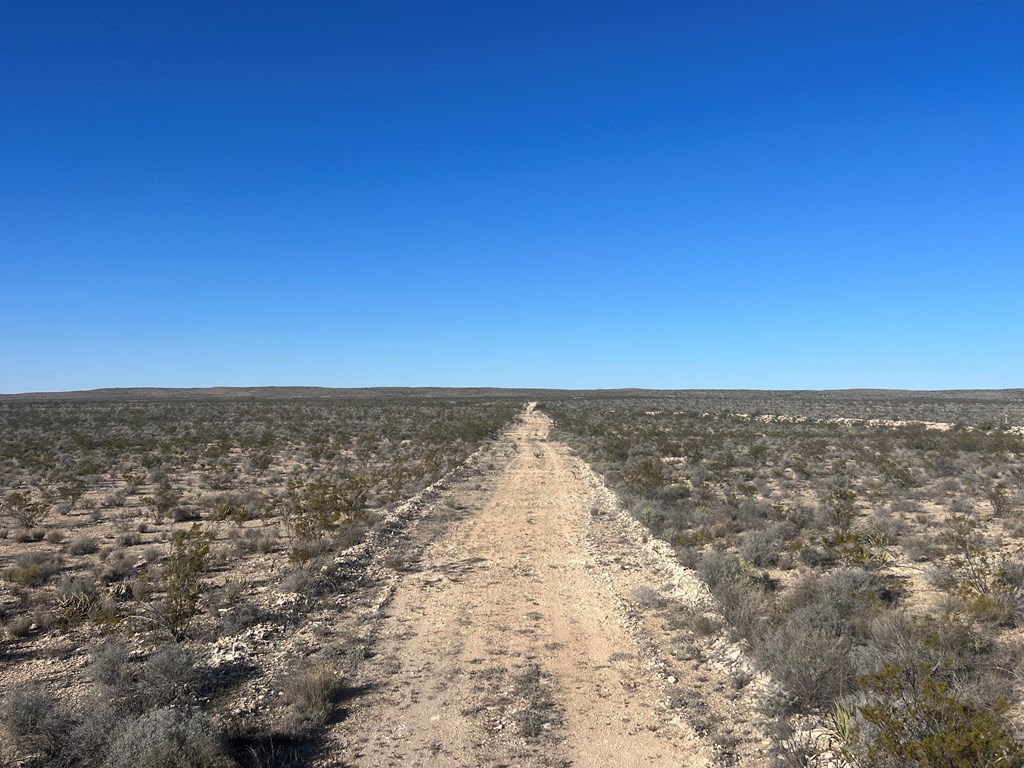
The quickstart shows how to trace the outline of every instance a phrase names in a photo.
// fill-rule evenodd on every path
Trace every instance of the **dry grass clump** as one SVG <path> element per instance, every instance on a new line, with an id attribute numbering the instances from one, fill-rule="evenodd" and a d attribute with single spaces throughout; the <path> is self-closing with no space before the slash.
<path id="1" fill-rule="evenodd" d="M 95 537 L 87 535 L 80 535 L 70 540 L 66 546 L 66 550 L 69 555 L 81 556 L 93 554 L 97 552 L 99 548 L 99 542 Z"/>
<path id="2" fill-rule="evenodd" d="M 45 687 L 35 683 L 17 687 L 7 692 L 0 700 L 0 726 L 14 745 L 25 752 L 38 754 L 59 765 L 68 752 L 67 737 L 73 722 L 71 715 Z"/>
<path id="3" fill-rule="evenodd" d="M 323 727 L 328 721 L 334 709 L 335 702 L 344 687 L 343 678 L 331 667 L 322 661 L 315 660 L 306 663 L 287 677 L 283 689 L 286 708 L 281 720 L 284 732 L 294 737 L 307 735 Z"/>

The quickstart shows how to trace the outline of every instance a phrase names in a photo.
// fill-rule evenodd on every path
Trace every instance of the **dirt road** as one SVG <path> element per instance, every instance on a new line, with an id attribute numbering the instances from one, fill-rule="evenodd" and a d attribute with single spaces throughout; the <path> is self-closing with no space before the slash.
<path id="1" fill-rule="evenodd" d="M 761 737 L 749 697 L 721 666 L 704 661 L 677 623 L 681 610 L 704 599 L 644 542 L 642 531 L 627 522 L 595 475 L 562 444 L 549 440 L 550 419 L 530 408 L 466 478 L 453 485 L 434 513 L 426 516 L 391 559 L 407 554 L 415 561 L 400 565 L 388 597 L 373 624 L 370 659 L 361 664 L 358 683 L 365 692 L 350 702 L 347 716 L 333 731 L 333 764 L 381 768 L 385 766 L 695 766 L 765 764 L 767 742 Z"/>

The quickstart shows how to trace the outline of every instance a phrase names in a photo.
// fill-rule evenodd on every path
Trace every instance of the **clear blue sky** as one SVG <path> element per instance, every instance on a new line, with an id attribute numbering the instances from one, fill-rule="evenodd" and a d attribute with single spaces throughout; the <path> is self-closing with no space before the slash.
<path id="1" fill-rule="evenodd" d="M 0 392 L 123 386 L 287 385 L 474 385 L 584 387 L 932 388 L 1024 386 L 1024 2 L 530 2 L 62 2 L 7 0 L 0 10 Z"/>

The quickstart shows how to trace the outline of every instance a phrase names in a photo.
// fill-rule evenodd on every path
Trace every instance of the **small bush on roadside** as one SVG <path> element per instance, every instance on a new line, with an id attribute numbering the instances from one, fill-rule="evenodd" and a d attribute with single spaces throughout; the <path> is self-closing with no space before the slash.
<path id="1" fill-rule="evenodd" d="M 869 702 L 860 708 L 860 737 L 865 740 L 859 762 L 863 768 L 974 768 L 978 766 L 1020 766 L 1024 760 L 1024 751 L 1005 730 L 1001 718 L 1007 708 L 1006 702 L 996 702 L 986 707 L 979 707 L 956 696 L 944 680 L 933 678 L 920 663 L 907 667 L 888 665 L 878 672 L 862 678 L 861 684 L 870 694 Z"/>
<path id="2" fill-rule="evenodd" d="M 825 707 L 852 690 L 855 679 L 850 657 L 850 640 L 807 625 L 800 616 L 791 616 L 768 634 L 761 647 L 759 656 L 775 677 L 794 698 L 797 709 L 806 710 Z"/>
<path id="3" fill-rule="evenodd" d="M 125 729 L 112 743 L 102 768 L 230 768 L 236 764 L 227 754 L 225 741 L 221 732 L 207 716 L 193 710 L 168 707 L 154 710 L 144 715 Z"/>
<path id="4" fill-rule="evenodd" d="M 320 727 L 328 720 L 334 701 L 342 686 L 342 680 L 334 670 L 320 664 L 312 664 L 289 677 L 285 686 L 285 697 L 288 707 L 286 718 L 286 726 L 289 731 L 299 734 L 308 732 Z"/>

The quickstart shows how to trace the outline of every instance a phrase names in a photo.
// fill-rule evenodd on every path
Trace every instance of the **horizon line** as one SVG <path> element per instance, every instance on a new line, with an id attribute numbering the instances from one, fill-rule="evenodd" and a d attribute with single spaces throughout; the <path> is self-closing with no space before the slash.
<path id="1" fill-rule="evenodd" d="M 731 387 L 680 387 L 676 388 L 624 386 L 618 387 L 559 387 L 525 386 L 463 385 L 453 386 L 427 385 L 325 386 L 321 385 L 215 385 L 211 386 L 123 386 L 62 390 L 35 390 L 15 392 L 0 392 L 0 399 L 23 398 L 74 398 L 101 395 L 128 395 L 138 397 L 174 393 L 202 395 L 258 394 L 262 392 L 293 392 L 298 396 L 321 393 L 343 393 L 432 392 L 453 392 L 482 391 L 500 393 L 528 392 L 547 393 L 615 393 L 632 392 L 655 393 L 842 393 L 911 393 L 934 394 L 1000 393 L 1024 395 L 1024 387 L 967 387 L 933 388 L 881 387 L 787 388 Z"/>

